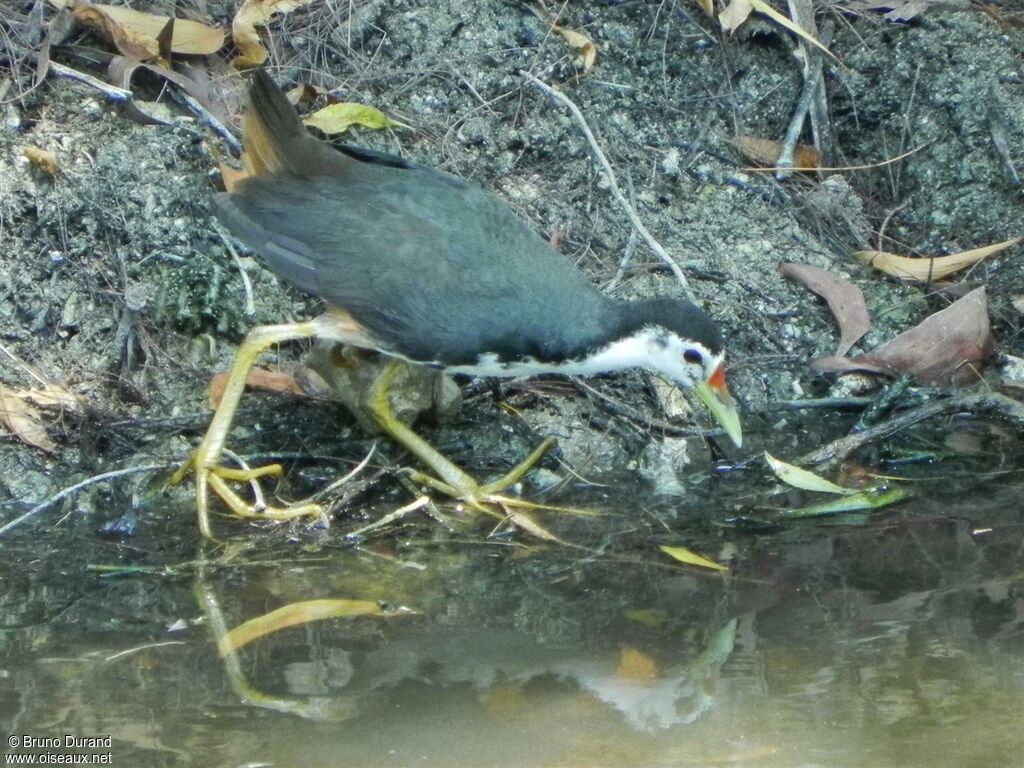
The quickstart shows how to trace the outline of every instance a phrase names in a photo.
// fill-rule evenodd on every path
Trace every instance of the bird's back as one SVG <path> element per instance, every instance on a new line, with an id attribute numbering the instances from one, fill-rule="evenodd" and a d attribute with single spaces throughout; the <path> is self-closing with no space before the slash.
<path id="1" fill-rule="evenodd" d="M 218 216 L 235 235 L 261 255 L 269 268 L 302 289 L 348 311 L 391 351 L 417 361 L 456 365 L 472 364 L 483 351 L 508 361 L 531 357 L 541 361 L 575 356 L 599 340 L 606 328 L 609 302 L 577 268 L 544 241 L 494 195 L 447 174 L 384 154 L 349 148 L 339 150 L 310 136 L 276 85 L 261 70 L 252 88 L 252 107 L 245 123 L 246 151 L 255 148 L 249 176 L 215 199 Z"/>

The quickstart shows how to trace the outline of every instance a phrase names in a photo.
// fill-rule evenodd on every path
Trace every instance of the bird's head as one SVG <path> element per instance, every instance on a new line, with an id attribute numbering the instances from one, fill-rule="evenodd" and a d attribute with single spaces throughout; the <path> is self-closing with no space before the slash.
<path id="1" fill-rule="evenodd" d="M 727 389 L 724 365 L 724 342 L 717 324 L 700 308 L 688 302 L 662 299 L 635 303 L 636 325 L 631 335 L 642 360 L 642 366 L 656 371 L 669 378 L 683 388 L 693 389 L 712 415 L 736 446 L 742 446 L 742 435 L 736 403 Z"/>

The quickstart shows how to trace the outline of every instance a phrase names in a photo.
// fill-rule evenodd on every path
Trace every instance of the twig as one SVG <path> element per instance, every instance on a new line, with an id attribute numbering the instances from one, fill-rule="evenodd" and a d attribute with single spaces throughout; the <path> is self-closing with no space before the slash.
<path id="1" fill-rule="evenodd" d="M 777 179 L 782 180 L 791 176 L 795 149 L 806 118 L 809 113 L 814 145 L 825 158 L 831 155 L 831 131 L 829 127 L 822 69 L 822 56 L 802 39 L 798 39 L 798 45 L 803 57 L 803 88 L 786 133 L 777 165 L 781 168 L 776 174 Z M 814 12 L 810 0 L 789 0 L 790 12 L 794 22 L 813 36 L 817 36 Z"/>
<path id="2" fill-rule="evenodd" d="M 375 453 L 377 448 L 377 443 L 374 442 L 364 459 L 348 473 L 342 477 L 332 482 L 327 486 L 309 497 L 308 502 L 318 502 L 330 496 L 335 490 L 348 483 L 363 471 L 368 465 Z"/>
<path id="3" fill-rule="evenodd" d="M 49 64 L 49 70 L 62 77 L 80 82 L 100 92 L 110 100 L 118 103 L 127 104 L 133 100 L 133 95 L 131 91 L 111 85 L 88 74 L 51 60 Z"/>
<path id="4" fill-rule="evenodd" d="M 954 396 L 930 402 L 900 414 L 886 422 L 871 427 L 861 432 L 845 436 L 807 454 L 798 461 L 802 464 L 830 464 L 844 459 L 861 446 L 890 436 L 908 427 L 931 418 L 959 411 L 977 412 L 982 411 L 994 412 L 1014 422 L 1024 429 L 1024 403 L 1004 395 L 992 392 L 983 392 L 975 394 Z"/>
<path id="5" fill-rule="evenodd" d="M 32 508 L 20 516 L 0 526 L 0 537 L 6 533 L 37 514 L 44 511 L 65 498 L 72 495 L 93 484 L 129 475 L 169 469 L 178 465 L 174 464 L 152 464 L 115 470 L 88 478 L 63 490 Z"/>
<path id="6" fill-rule="evenodd" d="M 838 410 L 863 410 L 875 402 L 875 398 L 867 397 L 854 397 L 836 398 L 826 397 L 824 398 L 813 398 L 793 400 L 775 401 L 768 404 L 768 409 L 787 410 L 817 409 Z"/>
<path id="7" fill-rule="evenodd" d="M 245 302 L 244 315 L 249 316 L 254 315 L 256 311 L 252 284 L 237 252 L 226 233 L 220 225 L 215 225 L 214 228 L 225 247 L 227 249 L 240 273 L 244 288 L 245 296 Z"/>
<path id="8" fill-rule="evenodd" d="M 363 538 L 369 533 L 386 526 L 406 517 L 413 512 L 423 508 L 430 504 L 430 500 L 428 496 L 422 495 L 411 503 L 397 509 L 375 521 L 352 531 L 346 534 L 345 538 L 350 541 Z"/>
<path id="9" fill-rule="evenodd" d="M 229 128 L 199 101 L 184 91 L 179 89 L 175 93 L 198 118 L 200 124 L 205 124 L 219 136 L 233 154 L 240 154 L 242 150 L 241 142 L 235 137 Z"/>
<path id="10" fill-rule="evenodd" d="M 524 73 L 527 80 L 544 92 L 567 107 L 578 123 L 588 142 L 594 155 L 607 177 L 611 191 L 637 232 L 642 236 L 649 247 L 668 265 L 690 300 L 694 300 L 687 280 L 679 265 L 651 234 L 621 190 L 613 170 L 578 106 L 564 94 L 548 85 L 530 73 Z"/>
<path id="11" fill-rule="evenodd" d="M 36 371 L 27 363 L 8 349 L 5 345 L 0 344 L 0 351 L 25 372 L 29 376 L 45 388 L 48 384 L 44 377 Z"/>

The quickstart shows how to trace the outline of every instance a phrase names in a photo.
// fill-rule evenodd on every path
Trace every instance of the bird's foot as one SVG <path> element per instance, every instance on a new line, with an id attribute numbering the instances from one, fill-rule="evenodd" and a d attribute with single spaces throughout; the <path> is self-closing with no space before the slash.
<path id="1" fill-rule="evenodd" d="M 251 468 L 239 460 L 240 468 L 225 467 L 216 463 L 218 459 L 200 445 L 188 460 L 181 465 L 167 483 L 171 486 L 181 483 L 190 473 L 195 473 L 196 501 L 199 524 L 202 535 L 207 538 L 213 538 L 209 518 L 209 493 L 211 489 L 225 504 L 234 515 L 243 519 L 285 521 L 306 517 L 323 518 L 325 514 L 323 507 L 317 503 L 302 502 L 280 507 L 265 504 L 259 478 L 271 476 L 282 476 L 283 470 L 280 463 Z M 255 501 L 247 502 L 231 487 L 230 482 L 249 483 Z"/>

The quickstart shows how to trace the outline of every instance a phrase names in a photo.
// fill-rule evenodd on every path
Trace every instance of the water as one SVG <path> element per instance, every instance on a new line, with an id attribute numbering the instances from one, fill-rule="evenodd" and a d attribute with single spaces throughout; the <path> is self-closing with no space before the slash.
<path id="1" fill-rule="evenodd" d="M 37 523 L 3 540 L 0 716 L 11 735 L 109 737 L 111 763 L 126 766 L 732 766 L 855 766 L 1002 767 L 1024 763 L 1024 551 L 1019 454 L 983 449 L 932 465 L 898 468 L 915 497 L 897 507 L 858 521 L 814 521 L 756 530 L 729 524 L 737 513 L 767 518 L 766 508 L 802 500 L 793 494 L 766 494 L 772 483 L 760 469 L 694 482 L 691 496 L 669 503 L 644 497 L 639 488 L 604 499 L 600 517 L 548 523 L 588 551 L 488 538 L 485 524 L 452 533 L 425 522 L 352 549 L 335 532 L 295 544 L 282 533 L 240 535 L 199 565 L 191 512 L 154 498 L 133 538 L 122 541 L 98 537 L 96 520 L 74 515 L 56 529 Z M 215 642 L 225 629 L 287 604 L 321 598 L 361 598 L 416 613 L 317 621 L 270 634 L 221 660 Z M 656 549 L 660 544 L 686 545 L 731 567 L 726 577 L 674 564 Z M 96 566 L 140 566 L 142 571 L 94 572 Z"/>

